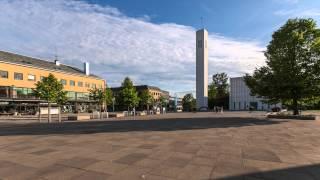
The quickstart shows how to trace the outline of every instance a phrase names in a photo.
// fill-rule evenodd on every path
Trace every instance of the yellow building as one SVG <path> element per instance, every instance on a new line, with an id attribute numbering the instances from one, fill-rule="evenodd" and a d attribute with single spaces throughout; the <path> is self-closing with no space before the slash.
<path id="1" fill-rule="evenodd" d="M 32 113 L 35 109 L 35 105 L 41 103 L 41 101 L 33 96 L 32 89 L 35 88 L 35 83 L 51 73 L 64 85 L 64 89 L 67 93 L 69 101 L 67 105 L 62 108 L 66 111 L 86 111 L 90 109 L 90 106 L 94 104 L 89 98 L 89 89 L 96 88 L 104 88 L 106 84 L 104 79 L 89 73 L 89 64 L 85 62 L 83 71 L 77 68 L 62 64 L 57 60 L 51 62 L 34 58 L 24 56 L 2 51 L 0 51 L 0 112 L 9 114 L 15 111 L 26 113 Z"/>

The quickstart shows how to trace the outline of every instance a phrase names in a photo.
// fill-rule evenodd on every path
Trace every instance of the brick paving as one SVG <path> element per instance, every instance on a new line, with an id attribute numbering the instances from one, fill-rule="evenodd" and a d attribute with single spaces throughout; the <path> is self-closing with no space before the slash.
<path id="1" fill-rule="evenodd" d="M 171 114 L 148 117 L 140 117 L 135 120 L 112 120 L 92 122 L 82 122 L 43 124 L 0 124 L 0 179 L 93 179 L 135 180 L 186 179 L 241 179 L 245 180 L 274 179 L 305 179 L 315 180 L 320 179 L 320 121 L 280 120 L 267 120 L 260 113 L 228 112 L 223 114 L 207 113 L 191 113 Z"/>

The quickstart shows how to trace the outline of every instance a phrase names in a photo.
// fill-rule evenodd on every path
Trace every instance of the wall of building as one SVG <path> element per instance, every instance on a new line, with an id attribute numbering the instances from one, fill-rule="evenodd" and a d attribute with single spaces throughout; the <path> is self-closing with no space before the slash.
<path id="1" fill-rule="evenodd" d="M 272 110 L 270 109 L 276 106 L 281 108 L 281 104 L 273 105 L 272 105 L 262 102 L 262 99 L 255 96 L 251 96 L 250 94 L 250 90 L 246 85 L 242 77 L 238 77 L 236 78 L 230 78 L 230 85 L 229 110 L 239 111 L 240 110 L 249 110 L 250 107 L 254 107 L 257 110 Z"/>
<path id="2" fill-rule="evenodd" d="M 56 78 L 60 80 L 63 79 L 67 81 L 67 85 L 64 85 L 64 90 L 67 91 L 82 92 L 84 93 L 89 92 L 88 90 L 96 85 L 97 88 L 104 88 L 105 86 L 105 81 L 102 79 L 96 78 L 91 76 L 87 76 L 79 74 L 69 74 L 65 72 L 62 72 L 44 69 L 40 69 L 40 68 L 11 64 L 0 62 L 0 70 L 7 71 L 8 71 L 9 74 L 8 79 L 4 78 L 0 78 L 0 85 L 3 86 L 10 86 L 30 88 L 34 88 L 37 81 L 39 81 L 41 76 L 45 77 L 49 75 L 49 73 L 52 73 Z M 19 73 L 23 73 L 23 80 L 15 80 L 14 77 L 14 72 Z M 30 81 L 29 82 L 28 77 L 29 73 L 36 76 L 36 80 L 34 81 Z M 75 81 L 75 86 L 70 86 L 70 80 Z M 82 82 L 82 87 L 78 87 L 78 82 Z M 86 83 L 87 83 L 91 86 L 90 87 L 86 87 Z"/>
<path id="3" fill-rule="evenodd" d="M 149 93 L 152 95 L 154 100 L 159 101 L 161 96 L 162 96 L 167 99 L 169 99 L 169 93 L 167 93 L 161 90 L 153 89 L 148 89 Z"/>

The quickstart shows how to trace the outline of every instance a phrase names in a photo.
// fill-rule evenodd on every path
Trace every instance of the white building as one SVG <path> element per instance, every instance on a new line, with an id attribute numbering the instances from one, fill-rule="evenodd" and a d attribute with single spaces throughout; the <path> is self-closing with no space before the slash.
<path id="1" fill-rule="evenodd" d="M 251 107 L 255 110 L 270 110 L 274 107 L 281 107 L 281 104 L 273 105 L 265 103 L 263 103 L 261 98 L 257 98 L 256 96 L 251 96 L 250 94 L 250 90 L 246 85 L 243 79 L 243 77 L 237 77 L 235 78 L 230 78 L 230 85 L 229 106 L 229 110 L 234 111 L 245 110 L 249 110 L 250 106 Z"/>
<path id="2" fill-rule="evenodd" d="M 208 107 L 208 34 L 207 30 L 203 29 L 196 31 L 196 101 L 197 109 L 200 110 L 203 108 L 207 109 Z"/>

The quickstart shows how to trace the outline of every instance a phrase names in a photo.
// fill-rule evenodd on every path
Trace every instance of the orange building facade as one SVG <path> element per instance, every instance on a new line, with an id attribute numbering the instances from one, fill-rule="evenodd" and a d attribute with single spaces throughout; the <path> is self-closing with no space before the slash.
<path id="1" fill-rule="evenodd" d="M 67 91 L 68 103 L 63 108 L 63 112 L 85 112 L 90 110 L 91 106 L 97 104 L 89 99 L 89 90 L 93 88 L 105 88 L 106 85 L 105 80 L 97 76 L 90 74 L 89 69 L 89 64 L 85 62 L 83 71 L 77 68 L 62 64 L 57 60 L 51 62 L 29 57 L 19 55 L 11 53 L 0 51 L 0 113 L 7 114 L 11 114 L 12 112 L 16 112 L 30 114 L 34 113 L 37 104 L 44 102 L 40 99 L 33 96 L 33 88 L 35 88 L 35 83 L 39 81 L 44 77 L 47 77 L 51 72 L 64 86 L 64 90 Z"/>

